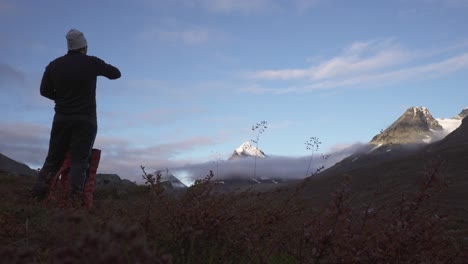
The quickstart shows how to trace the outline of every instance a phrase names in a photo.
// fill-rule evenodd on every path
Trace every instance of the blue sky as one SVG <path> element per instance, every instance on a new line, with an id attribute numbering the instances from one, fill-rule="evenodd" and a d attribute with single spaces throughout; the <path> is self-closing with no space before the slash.
<path id="1" fill-rule="evenodd" d="M 4 112 L 0 122 L 0 153 L 21 161 L 33 167 L 40 167 L 45 157 L 53 112 L 53 102 L 39 96 L 40 80 L 45 67 L 50 61 L 66 53 L 65 33 L 72 28 L 82 30 L 88 41 L 88 54 L 97 56 L 122 70 L 122 78 L 115 81 L 99 78 L 97 95 L 99 130 L 95 147 L 104 150 L 100 168 L 104 172 L 115 172 L 131 179 L 139 175 L 139 166 L 144 165 L 149 169 L 170 168 L 227 158 L 240 144 L 256 137 L 250 127 L 264 119 L 270 124 L 260 139 L 259 146 L 266 154 L 289 157 L 302 157 L 308 155 L 304 142 L 312 136 L 322 139 L 321 152 L 332 152 L 358 142 L 367 142 L 382 129 L 387 127 L 410 106 L 426 106 L 435 117 L 452 117 L 468 106 L 468 0 L 339 1 L 335 0 L 198 0 L 66 1 L 0 0 L 0 105 Z"/>

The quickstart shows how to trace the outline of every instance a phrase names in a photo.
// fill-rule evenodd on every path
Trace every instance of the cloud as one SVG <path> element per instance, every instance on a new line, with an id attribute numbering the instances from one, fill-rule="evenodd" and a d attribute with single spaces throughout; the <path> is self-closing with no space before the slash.
<path id="1" fill-rule="evenodd" d="M 197 179 L 203 178 L 210 170 L 214 172 L 216 179 L 222 179 L 234 177 L 245 178 L 253 178 L 254 174 L 254 160 L 250 158 L 227 161 L 219 161 L 214 160 L 210 162 L 188 165 L 174 168 L 170 171 L 185 183 L 192 183 Z M 311 156 L 300 157 L 296 158 L 286 157 L 275 156 L 262 159 L 257 159 L 256 164 L 256 178 L 262 178 L 285 179 L 301 179 L 306 177 L 309 163 L 311 160 Z M 342 145 L 333 148 L 329 154 L 328 158 L 324 158 L 319 154 L 313 156 L 312 164 L 309 170 L 309 174 L 322 166 L 326 168 L 330 167 L 352 154 L 364 146 L 362 143 L 355 143 L 353 144 Z"/>
<path id="2" fill-rule="evenodd" d="M 277 11 L 291 10 L 292 9 L 302 13 L 316 7 L 323 0 L 290 0 L 286 1 L 276 0 L 174 0 L 167 0 L 166 2 L 181 4 L 190 8 L 200 8 L 211 13 L 220 14 L 230 14 L 234 13 L 249 14 Z M 155 4 L 147 0 L 148 4 L 153 5 Z"/>
<path id="3" fill-rule="evenodd" d="M 468 1 L 466 0 L 417 0 L 420 2 L 424 4 L 429 4 L 455 8 L 462 7 L 468 7 Z"/>
<path id="4" fill-rule="evenodd" d="M 142 183 L 142 172 L 140 166 L 145 166 L 147 172 L 151 173 L 158 170 L 163 170 L 167 168 L 177 176 L 183 178 L 184 182 L 192 182 L 196 179 L 204 176 L 217 165 L 217 172 L 219 177 L 228 177 L 232 176 L 251 177 L 253 170 L 252 160 L 248 159 L 229 161 L 219 161 L 220 155 L 212 157 L 219 162 L 193 163 L 197 161 L 175 158 L 179 155 L 195 149 L 220 143 L 215 139 L 204 137 L 195 137 L 159 144 L 158 143 L 145 147 L 140 147 L 134 140 L 112 137 L 98 136 L 94 147 L 102 150 L 101 160 L 98 171 L 100 173 L 115 173 L 124 178 Z M 47 156 L 50 127 L 46 126 L 22 123 L 2 123 L 0 131 L 0 145 L 1 153 L 20 162 L 25 163 L 34 168 L 40 167 Z M 274 156 L 266 159 L 257 159 L 257 173 L 258 177 L 282 178 L 301 178 L 305 176 L 310 156 L 295 158 Z M 320 155 L 314 155 L 311 171 L 320 166 L 329 167 L 356 151 L 362 144 L 352 144 L 342 145 L 332 148 L 328 159 L 322 159 Z"/>
<path id="5" fill-rule="evenodd" d="M 107 137 L 98 135 L 94 147 L 102 150 L 102 156 L 99 168 L 99 173 L 116 173 L 125 178 L 133 180 L 139 180 L 141 174 L 140 165 L 146 166 L 150 171 L 169 167 L 170 168 L 186 164 L 193 161 L 185 159 L 180 159 L 174 160 L 174 158 L 183 153 L 206 146 L 210 146 L 218 143 L 215 139 L 204 137 L 194 137 L 176 141 L 170 141 L 163 143 L 157 143 L 144 147 L 139 147 L 138 139 L 125 139 L 114 137 Z M 2 122 L 0 125 L 0 153 L 20 162 L 25 163 L 34 168 L 42 166 L 47 154 L 50 131 L 50 126 L 39 125 L 23 123 L 6 123 Z"/>
<path id="6" fill-rule="evenodd" d="M 101 116 L 112 122 L 106 123 L 106 129 L 122 129 L 140 127 L 139 129 L 165 125 L 172 124 L 196 117 L 201 114 L 206 113 L 207 109 L 200 107 L 159 107 L 142 110 L 144 111 L 131 112 L 120 109 L 120 110 L 103 111 Z"/>
<path id="7" fill-rule="evenodd" d="M 45 126 L 22 123 L 0 123 L 0 149 L 3 154 L 8 156 L 13 159 L 23 163 L 27 163 L 37 165 L 42 164 L 45 158 L 45 154 L 47 153 L 48 139 L 50 128 Z"/>
<path id="8" fill-rule="evenodd" d="M 208 42 L 210 38 L 210 34 L 207 30 L 201 29 L 192 29 L 194 30 L 176 31 L 159 31 L 157 34 L 159 39 L 167 41 L 181 41 L 185 43 L 194 45 L 201 44 Z"/>
<path id="9" fill-rule="evenodd" d="M 248 13 L 256 11 L 260 11 L 264 9 L 274 2 L 270 0 L 194 0 L 190 2 L 192 2 L 196 5 L 200 5 L 210 11 L 215 12 L 223 13 L 236 12 Z"/>
<path id="10" fill-rule="evenodd" d="M 383 68 L 403 63 L 411 57 L 410 53 L 403 50 L 397 45 L 393 44 L 389 39 L 384 41 L 362 42 L 354 43 L 347 47 L 342 54 L 323 62 L 318 65 L 303 69 L 294 69 L 272 70 L 259 71 L 251 73 L 250 76 L 255 79 L 262 79 L 273 80 L 278 79 L 282 80 L 301 79 L 305 78 L 313 80 L 322 80 L 326 79 L 350 76 L 361 73 L 376 71 Z"/>
<path id="11" fill-rule="evenodd" d="M 8 82 L 12 82 L 16 83 L 23 84 L 26 82 L 26 78 L 24 73 L 10 65 L 5 63 L 0 62 L 0 85 L 6 84 Z"/>
<path id="12" fill-rule="evenodd" d="M 403 49 L 389 41 L 382 42 L 357 42 L 347 47 L 341 55 L 305 69 L 292 69 L 259 71 L 248 74 L 250 78 L 261 80 L 293 80 L 305 82 L 301 85 L 285 85 L 279 88 L 270 88 L 257 84 L 244 87 L 238 91 L 250 93 L 265 93 L 278 94 L 311 92 L 317 90 L 341 88 L 357 85 L 369 84 L 380 85 L 411 79 L 425 79 L 450 74 L 468 68 L 468 53 L 462 53 L 440 60 L 434 61 L 433 57 L 447 51 L 453 51 L 453 47 L 442 49 L 438 52 L 431 51 L 425 52 L 411 52 Z M 425 58 L 425 62 L 417 62 L 421 58 Z M 458 48 L 463 48 L 467 45 L 459 45 Z"/>
<path id="13" fill-rule="evenodd" d="M 12 2 L 8 0 L 0 0 L 0 13 L 7 13 L 13 10 L 14 10 L 14 6 Z"/>
<path id="14" fill-rule="evenodd" d="M 151 29 L 144 32 L 140 34 L 141 38 L 146 39 L 156 39 L 160 41 L 169 42 L 179 43 L 179 42 L 191 45 L 199 45 L 207 43 L 216 38 L 217 38 L 217 34 L 213 31 L 206 28 L 200 27 L 194 27 L 196 28 L 184 29 Z"/>
<path id="15" fill-rule="evenodd" d="M 102 160 L 99 171 L 103 173 L 116 173 L 125 178 L 135 181 L 139 181 L 141 173 L 140 165 L 145 166 L 150 172 L 166 168 L 170 168 L 188 163 L 191 161 L 182 159 L 173 160 L 173 158 L 182 153 L 205 146 L 216 144 L 215 140 L 207 137 L 196 137 L 185 139 L 184 140 L 152 145 L 143 148 L 135 147 L 133 143 L 129 141 L 116 138 L 112 138 L 98 137 L 96 141 L 95 148 L 102 149 Z"/>
<path id="16" fill-rule="evenodd" d="M 317 6 L 321 1 L 319 0 L 292 0 L 292 2 L 296 9 L 300 12 L 305 12 Z"/>

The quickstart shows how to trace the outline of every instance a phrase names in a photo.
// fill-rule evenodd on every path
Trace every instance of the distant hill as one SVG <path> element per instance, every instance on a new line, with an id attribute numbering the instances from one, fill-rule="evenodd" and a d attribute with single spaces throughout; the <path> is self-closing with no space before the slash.
<path id="1" fill-rule="evenodd" d="M 25 176 L 35 176 L 37 173 L 37 171 L 30 168 L 30 167 L 23 163 L 14 160 L 2 154 L 0 154 L 0 172 L 4 172 L 7 173 L 20 175 Z"/>
<path id="2" fill-rule="evenodd" d="M 114 187 L 131 186 L 135 186 L 136 184 L 126 179 L 121 179 L 119 175 L 115 174 L 103 174 L 100 173 L 96 174 L 96 186 L 99 187 L 109 186 Z"/>

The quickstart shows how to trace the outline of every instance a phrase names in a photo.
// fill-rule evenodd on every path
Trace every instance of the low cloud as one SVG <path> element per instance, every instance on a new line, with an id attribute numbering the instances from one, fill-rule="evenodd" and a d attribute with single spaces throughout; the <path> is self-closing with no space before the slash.
<path id="1" fill-rule="evenodd" d="M 216 140 L 204 137 L 195 137 L 184 140 L 153 145 L 148 147 L 138 147 L 131 141 L 124 139 L 112 137 L 102 137 L 98 136 L 94 147 L 102 150 L 101 160 L 98 171 L 100 173 L 115 173 L 123 178 L 143 183 L 141 165 L 145 167 L 146 172 L 152 173 L 158 170 L 163 170 L 167 169 L 187 184 L 193 183 L 197 179 L 202 178 L 212 170 L 220 178 L 236 176 L 241 177 L 253 177 L 254 159 L 242 159 L 230 161 L 219 161 L 219 156 L 212 161 L 203 163 L 196 163 L 192 160 L 186 159 L 174 159 L 180 153 L 211 145 L 217 144 Z M 50 127 L 20 123 L 3 123 L 0 130 L 0 153 L 20 162 L 24 163 L 35 169 L 41 167 L 47 154 Z M 305 177 L 311 156 L 299 157 L 288 157 L 273 156 L 263 159 L 257 159 L 256 175 L 260 178 L 284 178 L 299 179 Z M 314 154 L 309 172 L 311 173 L 321 166 L 329 167 L 353 153 L 364 144 L 357 143 L 348 145 L 337 145 L 328 153 L 329 157 L 324 160 L 320 154 Z"/>
<path id="2" fill-rule="evenodd" d="M 216 144 L 216 140 L 206 137 L 194 137 L 178 141 L 169 142 L 162 144 L 154 144 L 147 147 L 139 147 L 135 142 L 125 139 L 113 137 L 98 136 L 94 147 L 102 150 L 102 155 L 99 167 L 99 173 L 115 173 L 125 178 L 135 181 L 141 181 L 141 172 L 140 165 L 145 166 L 150 172 L 164 168 L 174 168 L 193 161 L 182 159 L 174 160 L 179 154 L 199 148 Z M 0 123 L 0 153 L 9 157 L 19 162 L 24 163 L 35 169 L 42 166 L 47 154 L 50 131 L 50 127 L 23 123 Z"/>
<path id="3" fill-rule="evenodd" d="M 328 168 L 362 148 L 366 144 L 358 143 L 353 144 L 343 145 L 332 148 L 331 152 L 323 156 L 320 154 L 314 154 L 311 163 L 311 156 L 297 157 L 288 157 L 272 156 L 265 158 L 256 160 L 256 170 L 255 174 L 257 178 L 290 179 L 301 179 L 314 172 L 319 168 L 323 166 Z M 197 179 L 201 179 L 211 171 L 215 174 L 216 179 L 221 179 L 233 177 L 248 178 L 254 178 L 254 170 L 255 162 L 253 158 L 237 159 L 238 160 L 225 161 L 215 160 L 210 162 L 188 165 L 174 168 L 170 171 L 182 181 L 187 184 L 191 184 Z M 311 165 L 309 169 L 309 162 Z"/>
<path id="4" fill-rule="evenodd" d="M 34 167 L 42 165 L 45 159 L 45 155 L 47 154 L 48 136 L 50 132 L 50 128 L 39 125 L 20 123 L 2 123 L 0 130 L 0 153 L 20 162 L 29 164 Z"/>
<path id="5" fill-rule="evenodd" d="M 184 152 L 190 151 L 197 148 L 215 144 L 215 141 L 206 137 L 194 137 L 183 140 L 161 144 L 157 144 L 147 147 L 135 147 L 131 142 L 116 138 L 112 138 L 98 137 L 94 147 L 103 150 L 99 171 L 102 173 L 116 173 L 123 177 L 137 182 L 141 181 L 141 176 L 142 172 L 140 166 L 146 167 L 148 172 L 152 172 L 164 168 L 170 168 L 180 166 L 189 162 L 189 160 L 180 159 L 174 160 L 176 156 Z"/>

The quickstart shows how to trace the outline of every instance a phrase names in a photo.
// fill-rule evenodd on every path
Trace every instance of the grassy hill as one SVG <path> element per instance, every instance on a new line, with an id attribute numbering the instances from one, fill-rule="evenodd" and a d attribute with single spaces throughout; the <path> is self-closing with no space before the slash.
<path id="1" fill-rule="evenodd" d="M 466 242 L 468 225 L 458 212 L 447 214 L 439 213 L 434 201 L 441 197 L 460 204 L 459 197 L 450 195 L 444 196 L 438 190 L 439 174 L 428 171 L 427 185 L 412 186 L 420 175 L 406 181 L 399 177 L 386 179 L 384 174 L 374 174 L 386 188 L 377 190 L 382 192 L 374 197 L 374 190 L 361 186 L 365 182 L 357 176 L 348 181 L 332 177 L 314 181 L 309 180 L 298 186 L 264 192 L 241 192 L 231 193 L 217 192 L 210 175 L 182 193 L 173 195 L 159 183 L 154 175 L 147 175 L 148 185 L 129 188 L 124 193 L 114 189 L 98 188 L 95 193 L 95 206 L 90 211 L 79 208 L 61 208 L 30 199 L 28 193 L 33 183 L 33 178 L 0 174 L 0 190 L 3 198 L 0 202 L 0 257 L 3 263 L 84 263 L 134 262 L 145 263 L 404 263 L 436 262 L 445 263 L 464 263 L 468 249 Z"/>

